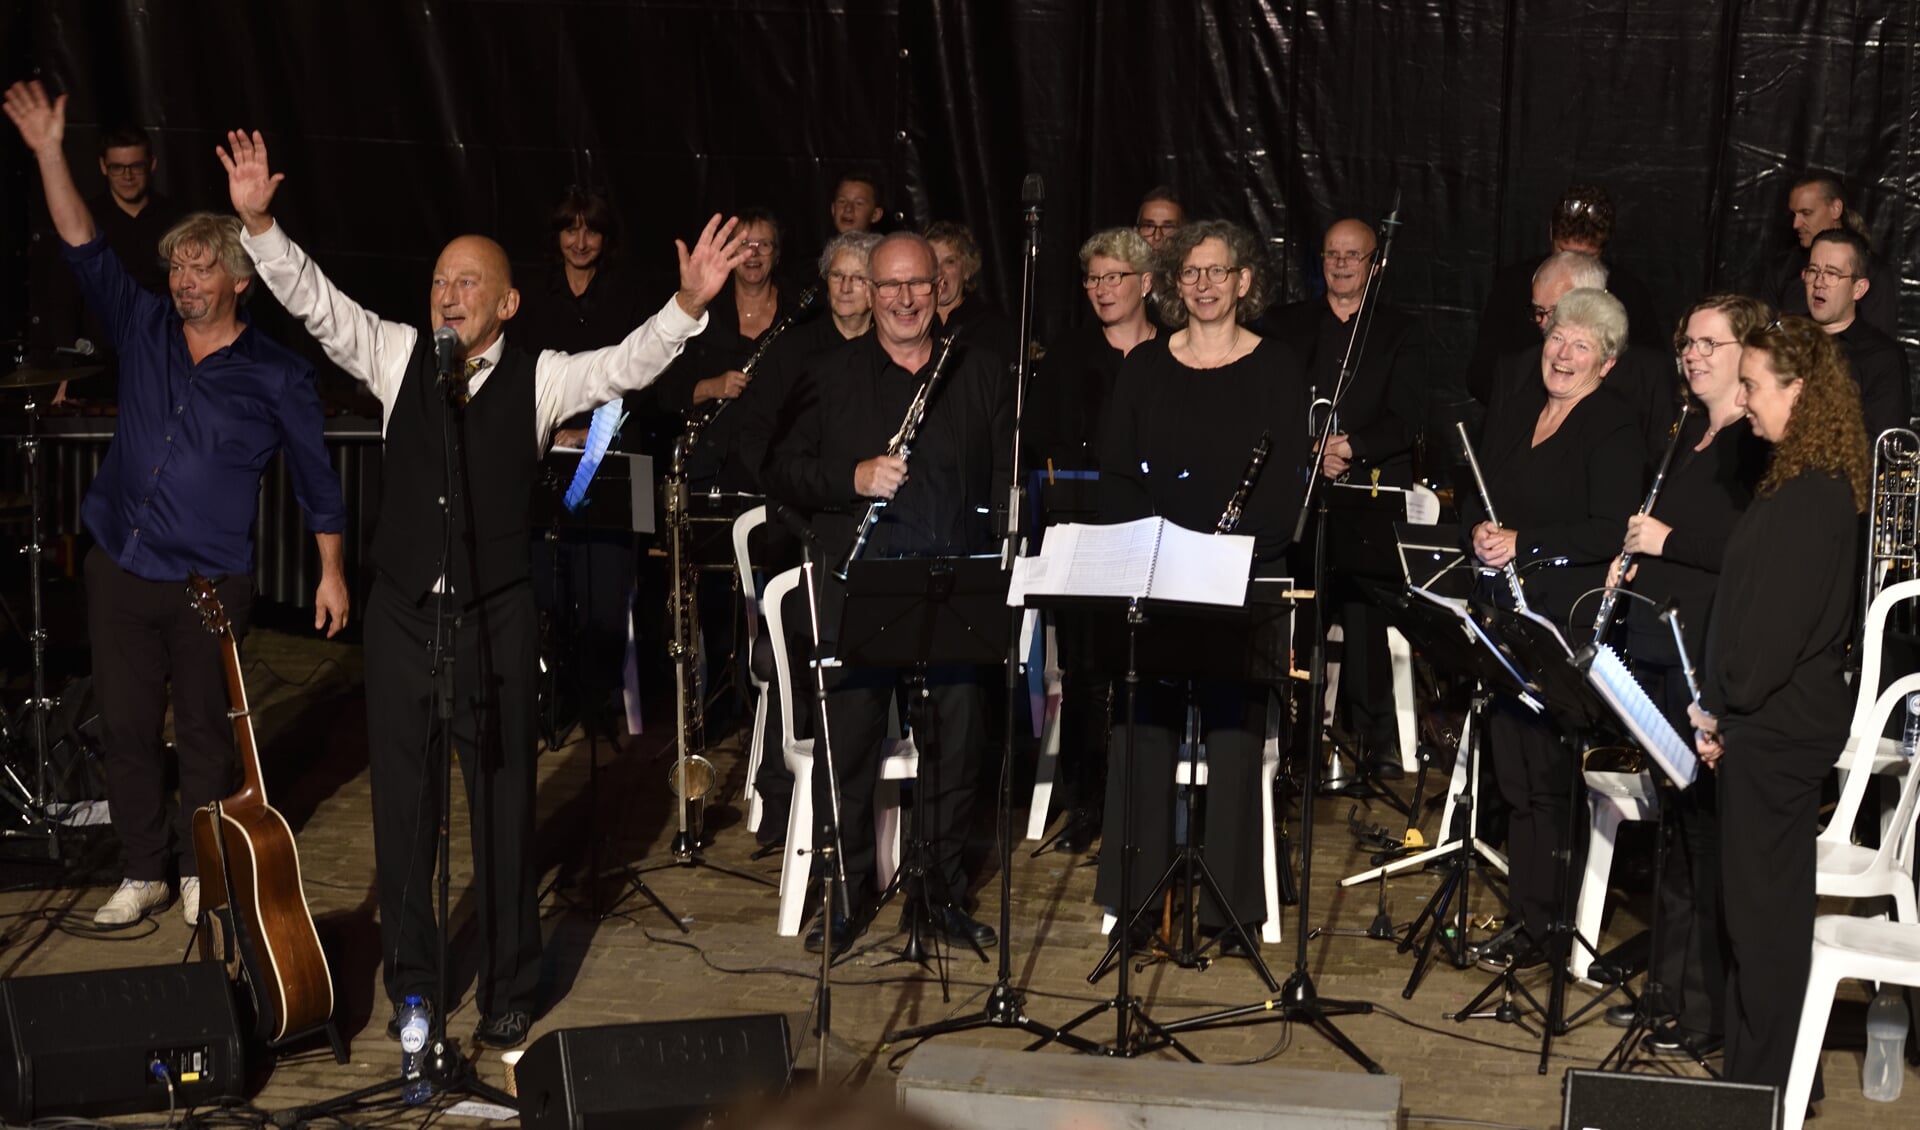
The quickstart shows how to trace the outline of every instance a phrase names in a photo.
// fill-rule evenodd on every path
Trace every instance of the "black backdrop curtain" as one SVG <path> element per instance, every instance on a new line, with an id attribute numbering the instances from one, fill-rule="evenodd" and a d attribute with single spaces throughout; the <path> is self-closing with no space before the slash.
<path id="1" fill-rule="evenodd" d="M 1619 213 L 1612 256 L 1648 281 L 1668 312 L 1710 289 L 1747 287 L 1789 243 L 1786 186 L 1804 164 L 1847 172 L 1878 247 L 1903 267 L 1902 322 L 1911 349 L 1920 306 L 1911 205 L 1920 189 L 1920 7 L 1911 0 L 1583 0 L 1031 0 L 575 0 L 275 0 L 0 0 L 0 57 L 9 80 L 35 71 L 73 95 L 69 146 L 86 192 L 100 187 L 90 156 L 104 123 L 140 122 L 158 137 L 160 189 L 189 204 L 224 207 L 224 179 L 211 151 L 227 127 L 261 128 L 287 180 L 277 212 L 346 290 L 389 317 L 421 317 L 430 263 L 442 241 L 464 230 L 495 234 L 529 268 L 548 253 L 544 215 L 569 183 L 605 186 L 625 219 L 627 259 L 665 297 L 672 282 L 671 238 L 691 236 L 706 213 L 764 202 L 786 220 L 789 271 L 823 240 L 836 172 L 871 165 L 900 224 L 950 217 L 970 223 L 987 251 L 985 291 L 1009 309 L 1017 302 L 1021 175 L 1038 171 L 1046 181 L 1042 333 L 1081 313 L 1074 248 L 1092 229 L 1130 222 L 1140 192 L 1163 181 L 1180 189 L 1191 215 L 1236 218 L 1261 230 L 1293 296 L 1310 287 L 1319 230 L 1343 214 L 1378 220 L 1396 186 L 1406 195 L 1393 298 L 1425 318 L 1437 382 L 1458 376 L 1494 264 L 1544 250 L 1548 210 L 1569 181 L 1594 180 L 1612 191 Z M 0 337 L 25 319 L 25 256 L 38 179 L 9 129 L 0 176 Z"/>

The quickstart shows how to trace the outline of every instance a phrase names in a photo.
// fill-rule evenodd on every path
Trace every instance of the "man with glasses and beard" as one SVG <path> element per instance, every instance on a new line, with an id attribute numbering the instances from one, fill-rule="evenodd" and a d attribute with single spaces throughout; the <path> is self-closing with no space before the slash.
<path id="1" fill-rule="evenodd" d="M 1885 429 L 1910 427 L 1911 406 L 1907 359 L 1900 344 L 1863 317 L 1863 300 L 1872 293 L 1873 257 L 1863 236 L 1842 226 L 1821 231 L 1812 238 L 1808 263 L 1802 272 L 1804 301 L 1813 321 L 1835 339 L 1843 349 L 1860 398 L 1869 447 Z"/>
<path id="2" fill-rule="evenodd" d="M 886 451 L 917 391 L 933 372 L 941 349 L 935 337 L 937 255 L 924 237 L 903 231 L 885 237 L 871 252 L 868 273 L 874 307 L 874 333 L 837 347 L 803 373 L 792 394 L 790 425 L 776 441 L 763 473 L 769 496 L 805 511 L 829 569 L 847 558 L 860 519 L 874 499 L 885 499 L 862 559 L 980 554 L 997 548 L 990 508 L 1010 472 L 1011 385 L 991 355 L 958 344 L 925 413 L 909 460 Z M 924 715 L 915 733 L 925 779 L 915 824 L 934 849 L 928 880 L 942 909 L 934 929 L 956 943 L 992 946 L 996 931 L 966 914 L 962 849 L 972 813 L 983 747 L 990 742 L 985 719 L 987 686 L 978 667 L 935 666 L 928 671 Z M 810 950 L 844 951 L 863 930 L 874 877 L 873 791 L 891 703 L 903 682 L 898 669 L 839 668 L 829 678 L 827 709 L 835 771 L 813 774 L 816 813 L 833 813 L 828 780 L 837 775 L 842 849 L 852 916 L 828 907 L 805 941 Z M 820 627 L 832 650 L 844 601 L 844 589 L 823 569 L 814 574 L 820 589 Z"/>

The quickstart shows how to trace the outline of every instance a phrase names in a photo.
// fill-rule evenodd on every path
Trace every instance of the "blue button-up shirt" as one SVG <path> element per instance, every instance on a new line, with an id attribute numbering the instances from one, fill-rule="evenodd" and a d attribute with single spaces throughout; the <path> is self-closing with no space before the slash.
<path id="1" fill-rule="evenodd" d="M 284 447 L 294 493 L 314 533 L 337 533 L 345 529 L 343 494 L 322 442 L 322 408 L 312 365 L 246 326 L 234 342 L 193 364 L 181 321 L 170 300 L 139 289 L 100 237 L 84 246 L 63 248 L 81 290 L 105 328 L 120 359 L 119 413 L 115 437 L 82 506 L 82 519 L 103 550 L 130 574 L 156 581 L 184 580 L 193 571 L 208 577 L 253 573 L 253 528 L 261 476 L 275 451 Z"/>

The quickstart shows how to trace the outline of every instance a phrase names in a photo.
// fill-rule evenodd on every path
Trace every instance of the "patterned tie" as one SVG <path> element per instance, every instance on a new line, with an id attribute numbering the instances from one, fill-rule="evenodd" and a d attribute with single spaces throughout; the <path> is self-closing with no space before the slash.
<path id="1" fill-rule="evenodd" d="M 457 394 L 457 402 L 464 407 L 471 401 L 470 383 L 474 376 L 487 367 L 489 363 L 484 357 L 477 357 L 466 360 L 461 384 Z"/>

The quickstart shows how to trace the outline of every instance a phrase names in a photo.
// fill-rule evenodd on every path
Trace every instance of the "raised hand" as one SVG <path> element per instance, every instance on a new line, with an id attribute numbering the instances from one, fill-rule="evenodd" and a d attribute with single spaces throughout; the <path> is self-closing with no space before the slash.
<path id="1" fill-rule="evenodd" d="M 749 254 L 744 246 L 745 232 L 737 218 L 726 219 L 723 224 L 721 214 L 711 216 L 691 252 L 681 240 L 675 241 L 680 273 L 680 289 L 676 297 L 682 309 L 692 317 L 698 318 L 728 280 L 734 270 Z"/>
<path id="2" fill-rule="evenodd" d="M 229 131 L 227 147 L 216 146 L 216 153 L 228 173 L 230 201 L 251 234 L 261 235 L 272 227 L 271 202 L 286 174 L 269 172 L 266 146 L 260 132 Z"/>
<path id="3" fill-rule="evenodd" d="M 40 80 L 13 83 L 6 91 L 4 97 L 4 112 L 17 128 L 24 142 L 36 155 L 59 154 L 64 138 L 66 94 L 50 101 Z"/>

